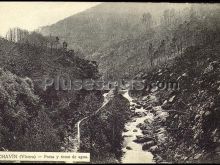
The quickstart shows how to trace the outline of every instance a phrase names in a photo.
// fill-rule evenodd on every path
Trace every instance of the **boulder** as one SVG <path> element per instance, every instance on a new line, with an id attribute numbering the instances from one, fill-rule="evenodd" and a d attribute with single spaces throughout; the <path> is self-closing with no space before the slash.
<path id="1" fill-rule="evenodd" d="M 136 121 L 135 117 L 133 120 L 132 118 L 132 122 L 136 122 Z"/>
<path id="2" fill-rule="evenodd" d="M 137 105 L 142 105 L 140 101 L 137 101 Z"/>
<path id="3" fill-rule="evenodd" d="M 145 107 L 149 105 L 145 102 L 147 101 L 142 101 L 142 106 Z"/>
<path id="4" fill-rule="evenodd" d="M 158 163 L 163 162 L 163 159 L 159 156 L 157 155 L 155 158 L 156 162 Z"/>
<path id="5" fill-rule="evenodd" d="M 154 141 L 150 141 L 145 143 L 144 143 L 142 147 L 142 150 L 146 151 L 144 150 L 149 150 L 150 148 L 151 147 L 155 145 L 156 143 Z"/>
<path id="6" fill-rule="evenodd" d="M 172 104 L 169 102 L 166 103 L 161 106 L 162 109 L 167 110 L 172 108 Z"/>
<path id="7" fill-rule="evenodd" d="M 124 139 L 126 137 L 132 137 L 132 135 L 123 135 Z"/>
<path id="8" fill-rule="evenodd" d="M 135 108 L 133 107 L 130 108 L 131 111 L 135 111 Z"/>
<path id="9" fill-rule="evenodd" d="M 150 137 L 145 135 L 146 136 L 136 136 L 136 139 L 134 140 L 133 141 L 137 143 L 145 143 L 146 142 L 154 140 Z"/>
<path id="10" fill-rule="evenodd" d="M 135 115 L 135 116 L 140 117 L 146 116 L 145 115 L 145 113 L 140 112 L 136 112 Z"/>
<path id="11" fill-rule="evenodd" d="M 135 104 L 132 103 L 130 106 L 133 107 L 135 107 Z"/>
<path id="12" fill-rule="evenodd" d="M 140 123 L 135 127 L 139 128 L 143 126 L 143 125 L 144 124 Z"/>
<path id="13" fill-rule="evenodd" d="M 153 109 L 152 108 L 152 106 L 147 106 L 147 104 L 145 108 L 144 106 L 144 109 L 149 110 Z"/>
<path id="14" fill-rule="evenodd" d="M 125 129 L 124 127 L 123 132 L 128 132 L 129 131 L 126 127 Z"/>
<path id="15" fill-rule="evenodd" d="M 158 150 L 158 146 L 156 145 L 151 147 L 150 147 L 149 151 L 153 153 L 156 153 Z"/>
<path id="16" fill-rule="evenodd" d="M 149 133 L 149 131 L 147 130 L 142 130 L 142 134 L 144 135 L 148 135 Z"/>
<path id="17" fill-rule="evenodd" d="M 143 106 L 140 105 L 136 105 L 135 108 L 139 109 Z"/>
<path id="18" fill-rule="evenodd" d="M 142 124 L 140 127 L 141 130 L 145 130 L 149 128 L 148 127 L 146 124 Z"/>
<path id="19" fill-rule="evenodd" d="M 149 124 L 149 122 L 147 118 L 146 120 L 145 118 L 144 123 Z"/>
<path id="20" fill-rule="evenodd" d="M 154 113 L 155 112 L 153 108 L 152 110 L 151 108 L 150 113 Z"/>
<path id="21" fill-rule="evenodd" d="M 137 103 L 137 100 L 132 100 L 132 103 Z"/>
<path id="22" fill-rule="evenodd" d="M 145 96 L 141 99 L 147 101 L 148 99 L 149 101 L 150 97 L 149 95 Z"/>
<path id="23" fill-rule="evenodd" d="M 132 148 L 128 146 L 125 148 L 128 150 L 132 150 Z"/>
<path id="24" fill-rule="evenodd" d="M 134 129 L 133 132 L 137 132 L 137 129 Z"/>

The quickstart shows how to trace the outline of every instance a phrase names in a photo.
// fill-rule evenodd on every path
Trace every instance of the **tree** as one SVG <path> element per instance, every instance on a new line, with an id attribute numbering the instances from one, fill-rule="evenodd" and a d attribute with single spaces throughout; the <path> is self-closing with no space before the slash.
<path id="1" fill-rule="evenodd" d="M 175 56 L 176 48 L 176 41 L 177 41 L 175 37 L 173 37 L 171 42 L 170 44 L 171 50 L 171 54 L 172 52 Z"/>
<path id="2" fill-rule="evenodd" d="M 50 145 L 56 146 L 56 151 L 59 151 L 59 143 L 56 137 L 56 133 L 52 127 L 52 125 L 46 113 L 42 112 L 44 111 L 43 105 L 42 107 L 38 96 L 34 94 L 34 89 L 33 82 L 28 78 L 21 78 L 11 73 L 11 72 L 0 69 L 0 132 L 0 148 L 4 148 L 13 151 L 49 151 L 48 148 L 50 148 L 47 142 L 50 142 Z M 37 131 L 40 133 L 36 136 Z M 35 126 L 36 126 L 36 130 L 33 130 Z"/>
<path id="3" fill-rule="evenodd" d="M 149 12 L 148 13 L 144 13 L 142 16 L 142 23 L 145 25 L 146 29 L 147 30 L 151 28 L 153 23 L 152 16 Z"/>
<path id="4" fill-rule="evenodd" d="M 50 33 L 49 40 L 51 52 L 52 55 L 52 52 L 55 40 L 54 41 L 54 37 L 50 36 L 52 35 Z"/>
<path id="5" fill-rule="evenodd" d="M 163 55 L 164 57 L 166 53 L 166 51 L 165 40 L 162 40 L 160 45 L 160 49 Z"/>
<path id="6" fill-rule="evenodd" d="M 170 18 L 169 14 L 170 14 L 168 9 L 164 11 L 163 14 L 163 18 L 164 24 L 165 26 L 169 26 L 170 22 Z"/>
<path id="7" fill-rule="evenodd" d="M 57 35 L 55 42 L 56 48 L 56 50 L 59 43 L 59 37 Z"/>
<path id="8" fill-rule="evenodd" d="M 176 14 L 175 9 L 171 9 L 170 12 L 169 17 L 170 15 L 170 23 L 173 27 L 175 24 L 175 20 L 176 20 L 175 16 Z"/>
<path id="9" fill-rule="evenodd" d="M 68 46 L 67 42 L 64 41 L 63 44 L 63 48 L 66 52 L 67 49 L 67 45 Z"/>
<path id="10" fill-rule="evenodd" d="M 150 57 L 150 63 L 152 67 L 153 64 L 153 47 L 152 43 L 149 44 L 148 53 Z"/>

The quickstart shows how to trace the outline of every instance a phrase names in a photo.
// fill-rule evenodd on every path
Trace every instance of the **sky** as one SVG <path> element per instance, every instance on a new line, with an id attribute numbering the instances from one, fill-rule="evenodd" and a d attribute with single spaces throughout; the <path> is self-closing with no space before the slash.
<path id="1" fill-rule="evenodd" d="M 18 27 L 31 31 L 35 30 L 41 26 L 49 25 L 54 23 L 67 17 L 77 13 L 83 11 L 96 5 L 100 4 L 100 2 L 45 2 L 0 2 L 0 36 L 5 36 L 5 35 L 9 28 Z"/>

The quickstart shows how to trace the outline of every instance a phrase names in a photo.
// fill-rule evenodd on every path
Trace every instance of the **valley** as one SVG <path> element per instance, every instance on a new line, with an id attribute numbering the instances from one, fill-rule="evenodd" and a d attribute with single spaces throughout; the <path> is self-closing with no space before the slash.
<path id="1" fill-rule="evenodd" d="M 132 3 L 109 3 L 105 2 L 50 25 L 41 27 L 34 31 L 29 31 L 18 28 L 10 28 L 5 38 L 0 38 L 0 151 L 63 152 L 75 152 L 90 153 L 90 163 L 111 163 L 219 163 L 220 159 L 220 55 L 220 5 L 212 4 Z M 83 88 L 74 89 L 74 85 L 78 85 Z M 129 89 L 130 81 L 135 82 Z M 104 82 L 97 85 L 92 82 Z M 72 81 L 80 83 L 72 85 Z M 102 84 L 106 85 L 110 88 L 104 88 Z"/>

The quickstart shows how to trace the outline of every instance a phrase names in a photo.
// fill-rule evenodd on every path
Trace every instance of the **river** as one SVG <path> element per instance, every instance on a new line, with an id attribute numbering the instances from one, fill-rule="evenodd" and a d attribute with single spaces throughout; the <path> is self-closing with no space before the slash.
<path id="1" fill-rule="evenodd" d="M 153 117 L 153 114 L 147 112 L 145 109 L 141 108 L 139 109 L 135 108 L 135 112 L 147 113 L 146 114 L 146 115 L 142 117 L 134 117 L 129 121 L 126 123 L 125 128 L 127 131 L 122 134 L 124 136 L 123 151 L 124 153 L 121 160 L 121 163 L 154 163 L 153 156 L 151 153 L 152 152 L 149 152 L 142 150 L 142 144 L 137 143 L 132 140 L 135 140 L 136 139 L 136 135 L 137 136 L 143 135 L 141 130 L 137 126 L 138 124 L 143 123 L 144 123 L 144 120 L 148 119 L 148 121 L 151 121 Z M 132 99 L 133 100 L 129 95 L 127 90 L 123 95 L 130 103 L 130 105 L 136 103 L 132 103 Z M 135 133 L 134 131 L 135 129 Z"/>

